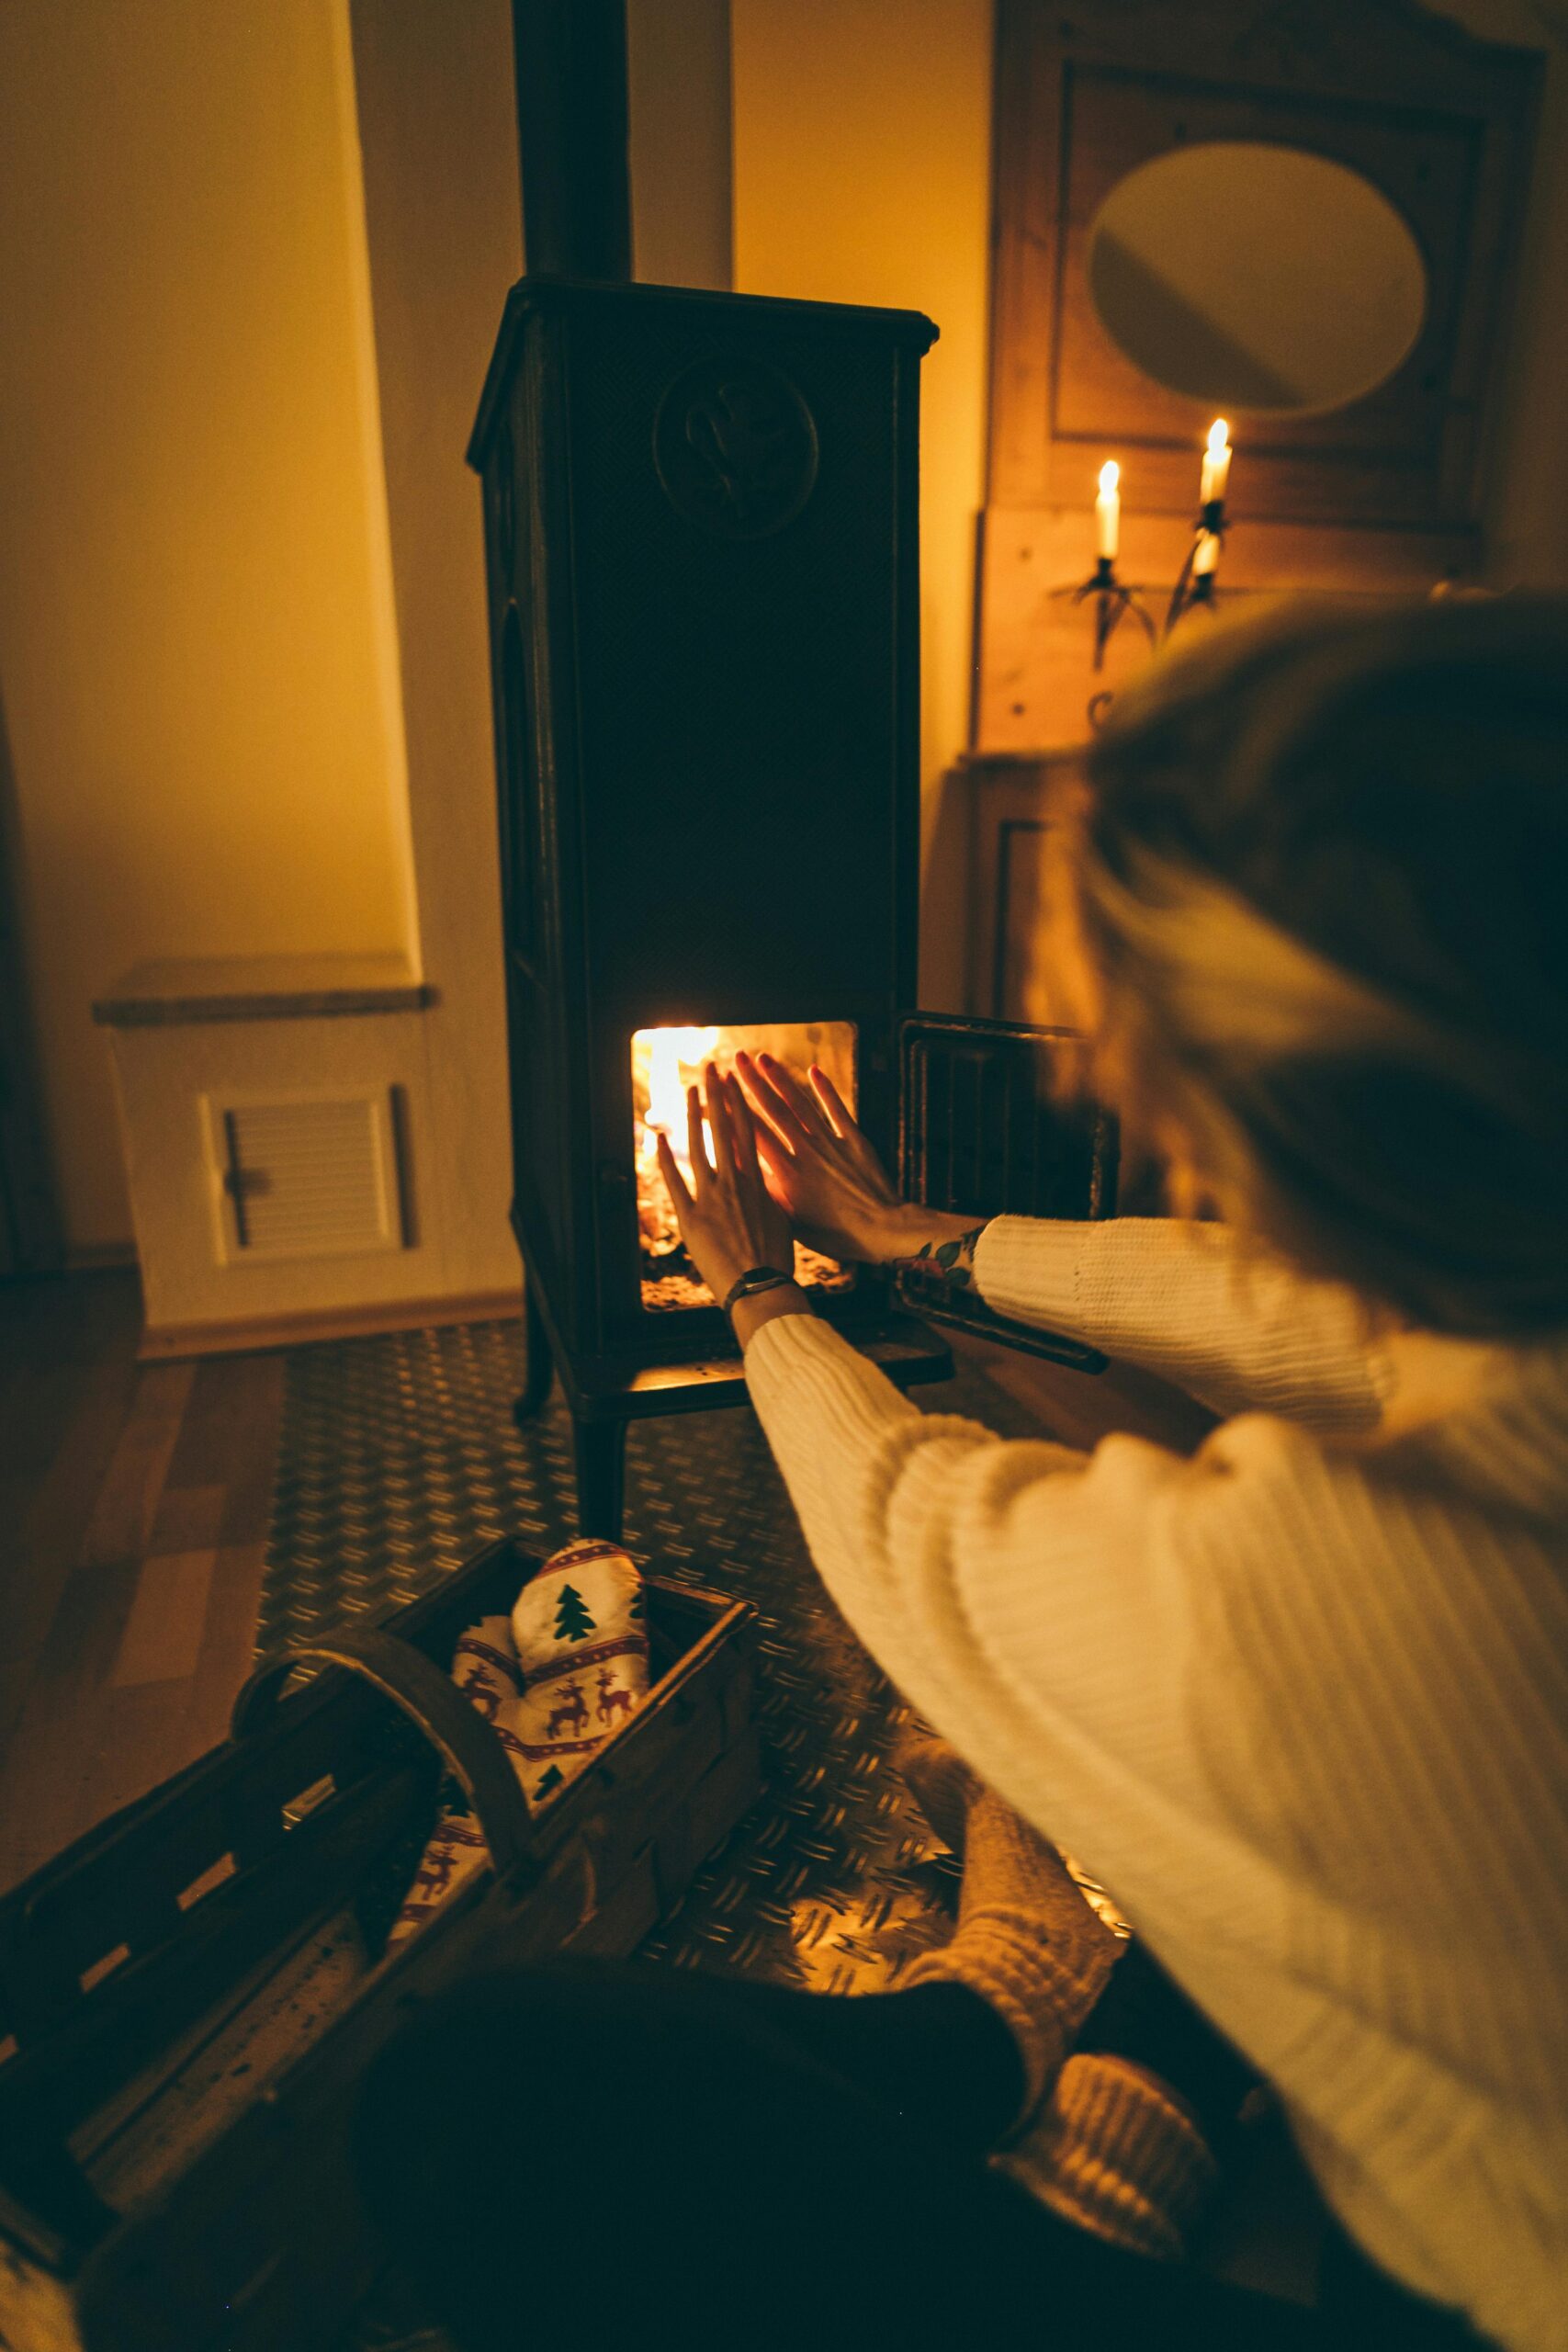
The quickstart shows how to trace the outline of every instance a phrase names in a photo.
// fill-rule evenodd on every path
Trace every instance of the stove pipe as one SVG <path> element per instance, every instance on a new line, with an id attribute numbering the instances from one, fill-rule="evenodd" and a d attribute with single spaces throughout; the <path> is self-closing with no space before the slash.
<path id="1" fill-rule="evenodd" d="M 513 0 L 513 45 L 521 168 L 524 246 L 527 274 L 623 283 L 631 277 L 632 260 L 628 148 L 626 20 L 625 0 Z"/>

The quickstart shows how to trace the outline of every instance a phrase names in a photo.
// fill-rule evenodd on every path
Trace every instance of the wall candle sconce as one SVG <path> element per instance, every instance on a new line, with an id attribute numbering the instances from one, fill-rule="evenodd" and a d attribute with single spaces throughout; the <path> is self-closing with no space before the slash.
<path id="1" fill-rule="evenodd" d="M 1102 670 L 1107 644 L 1123 615 L 1131 612 L 1144 628 L 1152 646 L 1158 642 L 1156 623 L 1142 601 L 1142 590 L 1122 583 L 1116 571 L 1120 526 L 1119 464 L 1110 459 L 1100 468 L 1095 508 L 1097 533 L 1097 557 L 1094 573 L 1073 589 L 1055 593 L 1068 594 L 1074 606 L 1091 596 L 1095 599 L 1093 667 L 1096 672 Z"/>
<path id="2" fill-rule="evenodd" d="M 1144 604 L 1142 589 L 1122 582 L 1116 572 L 1121 521 L 1120 466 L 1108 459 L 1100 469 L 1095 512 L 1097 554 L 1094 571 L 1077 586 L 1052 591 L 1055 596 L 1066 596 L 1075 607 L 1088 599 L 1094 599 L 1093 670 L 1102 672 L 1107 646 L 1122 616 L 1130 611 L 1144 629 L 1152 649 L 1168 638 L 1184 613 L 1200 606 L 1213 610 L 1215 603 L 1215 577 L 1226 526 L 1225 499 L 1232 454 L 1226 421 L 1218 417 L 1210 428 L 1202 460 L 1199 514 L 1192 537 L 1160 628 Z M 1108 690 L 1093 695 L 1087 710 L 1091 728 L 1100 725 L 1112 697 Z"/>

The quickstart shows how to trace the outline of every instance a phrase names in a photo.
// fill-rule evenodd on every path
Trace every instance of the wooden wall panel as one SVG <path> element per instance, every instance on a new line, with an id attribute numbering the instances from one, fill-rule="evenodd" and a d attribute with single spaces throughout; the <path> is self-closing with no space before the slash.
<path id="1" fill-rule="evenodd" d="M 1129 616 L 1119 624 L 1099 673 L 1092 666 L 1094 628 L 1091 601 L 1072 602 L 1072 590 L 1092 569 L 1091 517 L 1072 508 L 992 508 L 986 515 L 980 562 L 983 659 L 978 678 L 976 741 L 985 752 L 1036 752 L 1080 742 L 1090 733 L 1089 701 L 1125 684 L 1151 657 L 1147 637 Z M 1218 613 L 1239 613 L 1283 592 L 1378 598 L 1427 594 L 1437 581 L 1460 577 L 1469 569 L 1471 535 L 1244 522 L 1230 534 L 1219 571 Z M 1170 591 L 1189 543 L 1190 525 L 1179 515 L 1124 514 L 1119 571 L 1127 583 L 1143 583 L 1150 616 L 1162 627 Z M 1213 625 L 1201 610 L 1179 624 L 1188 633 Z"/>
<path id="2" fill-rule="evenodd" d="M 959 779 L 969 798 L 970 870 L 973 881 L 967 1008 L 972 1013 L 1047 1026 L 1071 1025 L 1070 1009 L 1062 1001 L 1053 978 L 1046 930 L 1044 878 L 1052 762 L 986 757 L 966 762 Z"/>
<path id="3" fill-rule="evenodd" d="M 1542 62 L 1538 53 L 1483 43 L 1401 0 L 1136 0 L 1114 6 L 1090 0 L 1066 23 L 1041 0 L 998 0 L 991 503 L 1013 506 L 1092 500 L 1092 466 L 1107 432 L 1138 442 L 1141 505 L 1179 512 L 1191 504 L 1193 459 L 1209 414 L 1156 384 L 1122 357 L 1095 315 L 1083 269 L 1089 231 L 1101 200 L 1129 169 L 1184 144 L 1216 139 L 1277 141 L 1345 164 L 1378 186 L 1411 225 L 1427 262 L 1430 314 L 1413 352 L 1386 387 L 1324 418 L 1258 421 L 1235 487 L 1239 515 L 1358 523 L 1473 524 L 1479 435 L 1522 206 Z"/>
<path id="4" fill-rule="evenodd" d="M 1114 642 L 1103 674 L 1089 670 L 1090 618 L 1067 594 L 1092 570 L 1095 475 L 1108 455 L 1122 463 L 1122 577 L 1145 582 L 1161 612 L 1190 537 L 1202 438 L 1213 410 L 1164 390 L 1124 356 L 1100 323 L 1089 292 L 1086 258 L 1094 215 L 1125 172 L 1183 145 L 1215 140 L 1273 140 L 1350 166 L 1384 193 L 1421 244 L 1428 274 L 1427 314 L 1409 356 L 1382 388 L 1328 414 L 1307 418 L 1232 415 L 1235 455 L 1222 579 L 1228 601 L 1300 589 L 1378 596 L 1418 593 L 1473 571 L 1480 560 L 1479 499 L 1543 62 L 1537 52 L 1483 43 L 1403 0 L 1087 0 L 1066 19 L 1044 0 L 998 0 L 989 472 L 978 594 L 976 749 L 1045 751 L 1084 739 L 1089 697 L 1123 679 L 1147 654 L 1130 628 Z"/>

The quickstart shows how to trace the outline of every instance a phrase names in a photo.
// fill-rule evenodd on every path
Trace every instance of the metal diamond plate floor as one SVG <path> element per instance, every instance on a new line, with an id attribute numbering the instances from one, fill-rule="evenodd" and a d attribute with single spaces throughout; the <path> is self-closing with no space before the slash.
<path id="1" fill-rule="evenodd" d="M 754 1603 L 761 1619 L 761 1712 L 770 1755 L 769 1790 L 646 1949 L 669 1964 L 733 1970 L 826 1991 L 886 1989 L 916 1953 L 949 1933 L 955 1866 L 931 1837 L 886 1759 L 895 1736 L 913 1719 L 823 1594 L 759 1424 L 745 1409 L 632 1424 L 627 1449 L 626 1540 L 670 1576 L 739 1594 Z M 411 1600 L 502 1532 L 542 1555 L 576 1533 L 570 1424 L 559 1395 L 525 1432 L 514 1428 L 510 1408 L 524 1372 L 521 1325 L 488 1323 L 309 1347 L 291 1352 L 258 1647 L 273 1655 L 357 1613 Z M 972 1375 L 920 1394 L 927 1409 L 966 1411 L 1008 1434 L 1031 1427 L 1013 1401 Z"/>

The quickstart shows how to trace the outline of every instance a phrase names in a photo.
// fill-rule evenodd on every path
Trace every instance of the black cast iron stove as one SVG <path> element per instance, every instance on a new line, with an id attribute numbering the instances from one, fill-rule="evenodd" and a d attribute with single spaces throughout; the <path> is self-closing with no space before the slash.
<path id="1" fill-rule="evenodd" d="M 537 1409 L 558 1368 L 575 1419 L 581 1520 L 587 1532 L 618 1533 L 625 1427 L 630 1418 L 742 1402 L 745 1388 L 726 1322 L 683 1256 L 652 1161 L 655 1128 L 680 1141 L 681 1087 L 703 1058 L 764 1045 L 792 1064 L 825 1063 L 883 1155 L 931 1205 L 1083 1216 L 1108 1213 L 1114 1153 L 1104 1123 L 1065 1120 L 1043 1106 L 1038 1063 L 1047 1034 L 908 1014 L 916 982 L 919 815 L 918 396 L 919 362 L 936 330 L 919 314 L 637 286 L 525 277 L 510 295 L 468 456 L 482 476 L 497 750 L 514 1168 L 513 1221 L 525 1267 L 531 1371 L 519 1412 Z M 822 1311 L 903 1383 L 947 1377 L 949 1351 L 874 1276 L 800 1255 Z M 1091 1368 L 1089 1351 L 1006 1327 L 1022 1343 Z M 953 1318 L 1001 1333 L 983 1308 Z"/>

